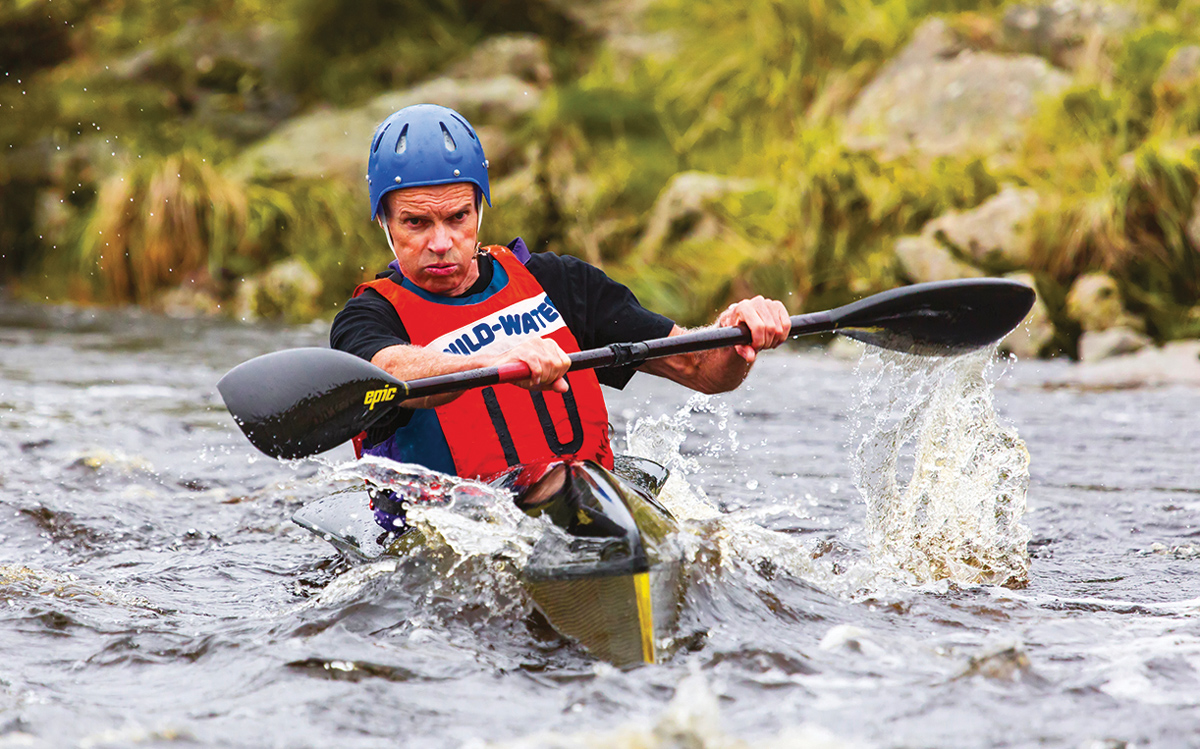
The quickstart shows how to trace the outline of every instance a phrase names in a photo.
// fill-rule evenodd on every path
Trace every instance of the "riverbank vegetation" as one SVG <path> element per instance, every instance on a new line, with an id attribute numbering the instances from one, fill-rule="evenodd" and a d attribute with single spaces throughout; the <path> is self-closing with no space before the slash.
<path id="1" fill-rule="evenodd" d="M 1030 273 L 1056 331 L 1040 350 L 1073 352 L 1081 327 L 1066 304 L 1076 280 L 1098 271 L 1114 279 L 1133 327 L 1158 340 L 1200 336 L 1200 0 L 1009 2 L 1001 0 L 691 0 L 562 2 L 499 0 L 18 0 L 0 11 L 0 271 L 10 294 L 87 303 L 132 303 L 250 315 L 272 267 L 304 267 L 318 281 L 316 298 L 291 311 L 283 299 L 257 309 L 295 318 L 332 314 L 354 285 L 387 264 L 386 246 L 366 217 L 363 171 L 366 149 L 342 123 L 383 119 L 374 110 L 411 88 L 447 97 L 479 124 L 493 163 L 495 208 L 486 213 L 485 238 L 500 242 L 521 234 L 534 248 L 581 255 L 632 287 L 647 305 L 687 323 L 704 322 L 732 298 L 757 292 L 786 299 L 796 312 L 827 307 L 907 281 L 921 280 L 929 264 L 897 250 L 909 238 L 923 237 L 929 252 L 946 254 L 960 273 Z M 1029 210 L 960 240 L 946 217 L 988 218 L 1010 188 L 1027 191 Z M 1024 88 L 997 116 L 989 92 Z M 525 87 L 521 95 L 486 97 L 511 79 Z M 914 102 L 912 80 L 940 95 Z"/>

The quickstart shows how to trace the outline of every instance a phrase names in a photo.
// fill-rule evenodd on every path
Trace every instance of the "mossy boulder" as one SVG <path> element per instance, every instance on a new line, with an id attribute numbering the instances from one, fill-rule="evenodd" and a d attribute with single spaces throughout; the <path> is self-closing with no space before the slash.
<path id="1" fill-rule="evenodd" d="M 1003 39 L 1009 48 L 1041 56 L 1061 67 L 1076 69 L 1088 59 L 1088 53 L 1096 54 L 1105 42 L 1119 38 L 1139 24 L 1139 17 L 1132 4 L 1117 2 L 1099 2 L 1095 0 L 1045 0 L 1041 2 L 1014 4 L 1006 12 L 1003 21 Z"/>
<path id="2" fill-rule="evenodd" d="M 634 252 L 646 262 L 652 262 L 666 245 L 683 241 L 701 240 L 715 238 L 721 231 L 721 220 L 710 208 L 713 203 L 732 193 L 751 191 L 757 186 L 754 180 L 733 178 L 695 171 L 677 173 L 668 183 L 655 203 L 645 230 Z"/>
<path id="3" fill-rule="evenodd" d="M 1072 285 L 1066 297 L 1066 313 L 1068 317 L 1078 323 L 1084 333 L 1120 327 L 1142 330 L 1145 325 L 1125 309 L 1117 281 L 1107 273 L 1095 272 L 1079 276 Z"/>
<path id="4" fill-rule="evenodd" d="M 277 263 L 258 276 L 244 280 L 238 290 L 236 302 L 237 314 L 244 320 L 281 320 L 294 323 L 306 322 L 315 318 L 319 312 L 319 298 L 323 290 L 322 281 L 303 260 L 294 258 Z"/>
<path id="5" fill-rule="evenodd" d="M 960 212 L 952 211 L 932 221 L 925 230 L 952 247 L 976 265 L 1003 270 L 1010 270 L 1024 266 L 1029 262 L 1034 240 L 1031 223 L 1039 203 L 1039 196 L 1035 190 L 1007 185 L 998 193 L 970 211 Z"/>
<path id="6" fill-rule="evenodd" d="M 1150 345 L 1152 341 L 1146 335 L 1128 327 L 1120 326 L 1101 330 L 1088 331 L 1082 334 L 1078 342 L 1078 352 L 1080 361 L 1088 363 L 1116 356 L 1134 353 Z"/>
<path id="7" fill-rule="evenodd" d="M 1029 261 L 1034 239 L 1030 224 L 1038 206 L 1038 194 L 1034 190 L 1006 185 L 995 195 L 970 211 L 951 211 L 925 224 L 920 235 L 900 237 L 895 243 L 894 252 L 902 275 L 913 283 L 978 277 L 986 274 L 981 268 L 994 272 L 1010 271 L 1025 266 Z"/>
<path id="8" fill-rule="evenodd" d="M 492 37 L 479 44 L 467 58 L 453 65 L 447 72 L 451 77 L 472 80 L 485 79 L 501 74 L 511 75 L 532 85 L 545 86 L 551 84 L 553 76 L 548 53 L 548 46 L 545 40 L 534 34 L 512 34 Z"/>
<path id="9" fill-rule="evenodd" d="M 297 110 L 297 99 L 282 83 L 281 59 L 286 35 L 282 28 L 273 24 L 259 24 L 244 28 L 230 28 L 220 22 L 191 20 L 171 35 L 139 47 L 139 51 L 116 60 L 110 66 L 112 76 L 121 82 L 153 85 L 160 88 L 172 108 L 219 135 L 241 144 L 249 143 L 264 136 Z"/>
<path id="10" fill-rule="evenodd" d="M 179 286 L 165 291 L 159 295 L 151 306 L 169 317 L 182 318 L 209 317 L 221 314 L 223 309 L 218 292 L 211 280 L 204 274 L 194 274 Z"/>
<path id="11" fill-rule="evenodd" d="M 1043 354 L 1055 337 L 1055 329 L 1047 306 L 1039 292 L 1030 311 L 1022 323 L 1005 337 L 1000 344 L 1000 350 L 1009 352 L 1021 358 L 1035 358 Z M 1037 289 L 1037 283 L 1032 274 L 1021 272 L 1008 274 L 1007 278 Z"/>
<path id="12" fill-rule="evenodd" d="M 511 75 L 504 74 L 485 79 L 466 81 L 447 77 L 437 78 L 408 90 L 383 94 L 360 108 L 340 110 L 323 109 L 291 120 L 266 139 L 245 151 L 231 168 L 232 174 L 243 179 L 258 180 L 335 177 L 360 182 L 365 178 L 369 143 L 377 125 L 395 111 L 412 104 L 435 102 L 459 111 L 477 127 L 491 125 L 510 127 L 530 116 L 541 103 L 541 89 Z"/>
<path id="13" fill-rule="evenodd" d="M 1184 45 L 1175 49 L 1160 72 L 1154 84 L 1154 93 L 1160 107 L 1169 107 L 1181 103 L 1188 94 L 1200 86 L 1200 45 Z"/>
<path id="14" fill-rule="evenodd" d="M 484 244 L 505 244 L 517 237 L 521 237 L 534 249 L 539 249 L 540 232 L 545 223 L 549 205 L 538 183 L 536 170 L 532 165 L 528 165 L 503 179 L 491 183 L 492 209 L 485 209 L 483 228 Z M 490 149 L 489 142 L 484 139 L 484 145 Z"/>
<path id="15" fill-rule="evenodd" d="M 909 46 L 882 70 L 855 101 L 846 119 L 845 142 L 851 149 L 877 152 L 886 159 L 914 153 L 937 156 L 989 153 L 1010 148 L 1020 140 L 1040 97 L 1062 91 L 1071 79 L 1039 57 L 1030 55 L 1008 56 L 962 49 L 939 18 L 921 25 Z"/>
<path id="16" fill-rule="evenodd" d="M 37 191 L 33 217 L 33 227 L 45 245 L 55 246 L 68 242 L 68 233 L 74 213 L 63 189 L 59 186 Z"/>
<path id="17" fill-rule="evenodd" d="M 953 252 L 929 233 L 916 236 L 908 236 L 897 239 L 894 251 L 903 277 L 915 283 L 981 277 L 983 272 L 955 256 Z"/>

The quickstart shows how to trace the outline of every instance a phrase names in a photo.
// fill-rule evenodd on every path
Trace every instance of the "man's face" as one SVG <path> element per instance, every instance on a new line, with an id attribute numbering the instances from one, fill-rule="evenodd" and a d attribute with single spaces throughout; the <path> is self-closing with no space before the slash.
<path id="1" fill-rule="evenodd" d="M 476 206 L 475 189 L 472 183 L 456 183 L 447 185 L 415 187 L 396 190 L 386 195 L 386 223 L 391 234 L 395 254 L 403 275 L 424 290 L 440 295 L 457 295 L 467 290 L 479 276 L 474 260 L 479 220 Z"/>

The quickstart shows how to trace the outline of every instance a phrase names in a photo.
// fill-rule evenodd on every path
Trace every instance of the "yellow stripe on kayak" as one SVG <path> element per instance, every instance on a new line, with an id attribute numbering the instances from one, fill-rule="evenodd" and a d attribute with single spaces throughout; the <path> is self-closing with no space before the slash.
<path id="1" fill-rule="evenodd" d="M 636 573 L 633 577 L 640 629 L 644 662 L 652 664 L 656 662 L 655 651 L 652 600 L 650 589 L 649 572 Z"/>

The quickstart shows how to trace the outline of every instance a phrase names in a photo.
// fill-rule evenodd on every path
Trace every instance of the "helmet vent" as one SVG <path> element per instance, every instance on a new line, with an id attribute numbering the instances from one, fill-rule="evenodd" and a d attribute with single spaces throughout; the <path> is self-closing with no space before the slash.
<path id="1" fill-rule="evenodd" d="M 371 149 L 372 153 L 376 153 L 382 140 L 387 131 L 390 127 L 391 123 L 387 123 L 377 133 Z"/>
<path id="2" fill-rule="evenodd" d="M 401 132 L 394 151 L 398 154 L 404 154 L 407 148 L 407 135 L 408 125 L 406 124 Z"/>
<path id="3" fill-rule="evenodd" d="M 477 140 L 474 132 L 470 125 L 464 120 L 460 117 L 452 113 L 451 116 L 460 123 L 473 140 Z"/>
<path id="4" fill-rule="evenodd" d="M 456 150 L 457 146 L 454 140 L 444 124 L 441 124 L 441 128 L 443 133 L 444 143 L 446 150 L 451 152 Z"/>

